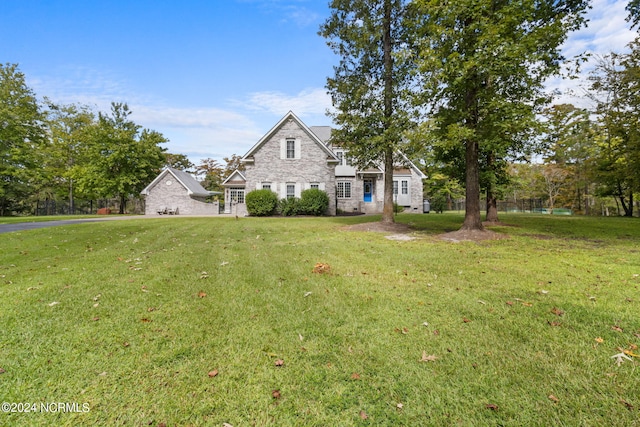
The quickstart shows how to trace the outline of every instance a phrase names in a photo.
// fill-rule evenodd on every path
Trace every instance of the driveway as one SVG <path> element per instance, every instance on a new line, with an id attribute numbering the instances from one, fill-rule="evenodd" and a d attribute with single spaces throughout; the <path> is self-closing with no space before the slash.
<path id="1" fill-rule="evenodd" d="M 77 219 L 63 220 L 49 221 L 27 222 L 0 224 L 0 234 L 10 232 L 21 231 L 66 225 L 76 224 L 86 222 L 98 222 L 119 219 L 123 219 L 144 218 L 144 216 L 115 216 L 111 217 L 99 218 Z"/>

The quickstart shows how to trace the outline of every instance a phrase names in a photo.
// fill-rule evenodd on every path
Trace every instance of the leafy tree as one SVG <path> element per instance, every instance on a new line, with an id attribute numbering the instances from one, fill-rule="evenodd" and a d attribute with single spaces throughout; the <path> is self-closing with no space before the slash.
<path id="1" fill-rule="evenodd" d="M 74 213 L 74 196 L 77 192 L 75 187 L 76 173 L 87 161 L 84 148 L 88 138 L 88 131 L 95 121 L 95 115 L 88 107 L 80 105 L 59 105 L 47 100 L 47 124 L 49 135 L 45 158 L 42 167 L 46 173 L 46 178 L 42 182 L 47 183 L 54 189 L 57 196 L 68 197 L 69 212 Z"/>
<path id="2" fill-rule="evenodd" d="M 26 210 L 28 207 L 25 202 L 32 192 L 32 185 L 38 182 L 40 173 L 39 162 L 40 149 L 45 140 L 44 116 L 34 93 L 26 84 L 24 74 L 20 72 L 16 64 L 0 64 L 0 216 Z"/>
<path id="3" fill-rule="evenodd" d="M 188 158 L 185 154 L 177 154 L 164 152 L 163 154 L 165 158 L 165 165 L 175 169 L 190 172 L 195 166 Z"/>
<path id="4" fill-rule="evenodd" d="M 596 179 L 600 183 L 599 194 L 613 196 L 622 206 L 625 216 L 633 216 L 634 194 L 640 191 L 640 93 L 640 42 L 637 40 L 630 44 L 631 52 L 625 56 L 613 53 L 602 58 L 596 69 L 591 76 L 592 98 L 597 101 L 597 112 L 602 130 L 602 134 L 597 143 L 600 149 L 596 160 L 597 170 Z"/>
<path id="5" fill-rule="evenodd" d="M 429 107 L 428 111 L 435 121 L 435 132 L 449 156 L 458 156 L 464 159 L 466 198 L 466 211 L 462 230 L 483 230 L 480 216 L 481 156 L 486 157 L 484 172 L 491 174 L 491 161 L 501 161 L 496 171 L 506 168 L 506 159 L 525 152 L 536 122 L 536 112 L 549 100 L 542 91 L 546 78 L 559 71 L 563 58 L 559 49 L 568 32 L 583 26 L 587 0 L 526 0 L 518 2 L 503 0 L 460 0 L 453 2 L 444 2 L 437 0 L 416 0 L 415 36 L 420 46 L 419 62 L 424 91 L 423 100 Z"/>
<path id="6" fill-rule="evenodd" d="M 404 21 L 408 10 L 405 0 L 334 0 L 330 2 L 331 15 L 321 27 L 320 34 L 328 40 L 327 44 L 341 58 L 338 66 L 334 67 L 335 76 L 328 79 L 327 84 L 337 112 L 332 116 L 338 127 L 332 136 L 333 143 L 349 149 L 349 154 L 360 166 L 366 166 L 373 162 L 381 162 L 384 166 L 384 203 L 382 221 L 388 223 L 394 222 L 393 207 L 393 182 L 394 156 L 403 142 L 403 133 L 412 126 L 412 106 L 409 95 L 411 88 L 413 63 L 408 46 Z"/>
<path id="7" fill-rule="evenodd" d="M 596 129 L 590 118 L 590 112 L 585 109 L 578 108 L 570 104 L 559 104 L 544 110 L 543 115 L 545 119 L 545 133 L 543 139 L 543 153 L 545 162 L 553 164 L 567 171 L 566 177 L 568 181 L 562 190 L 567 189 L 568 193 L 563 197 L 572 208 L 580 211 L 584 209 L 586 214 L 589 214 L 589 203 L 588 198 L 591 191 L 591 174 L 589 170 L 591 166 L 590 160 L 594 155 L 594 141 Z"/>
<path id="8" fill-rule="evenodd" d="M 242 156 L 233 154 L 229 157 L 223 157 L 223 161 L 225 162 L 225 167 L 222 175 L 225 179 L 232 174 L 235 170 L 241 171 L 245 171 L 245 165 L 241 162 Z"/>
<path id="9" fill-rule="evenodd" d="M 137 194 L 158 174 L 165 161 L 164 149 L 159 145 L 168 141 L 161 134 L 153 130 L 143 129 L 128 118 L 131 112 L 126 104 L 112 102 L 111 115 L 99 114 L 98 122 L 91 128 L 87 145 L 89 163 L 81 169 L 78 185 L 83 191 L 95 193 L 100 197 L 118 196 L 120 200 L 120 214 L 124 213 L 129 195 Z"/>
<path id="10" fill-rule="evenodd" d="M 625 9 L 629 12 L 629 15 L 626 20 L 632 22 L 632 27 L 637 27 L 640 23 L 640 0 L 630 0 Z"/>
<path id="11" fill-rule="evenodd" d="M 198 176 L 201 181 L 201 185 L 206 189 L 210 191 L 223 191 L 222 184 L 225 178 L 224 174 L 225 170 L 216 159 L 207 158 L 201 160 L 200 164 L 195 168 L 196 172 L 196 176 Z"/>
<path id="12" fill-rule="evenodd" d="M 548 201 L 551 214 L 554 209 L 556 200 L 563 187 L 567 185 L 567 177 L 569 173 L 567 169 L 555 164 L 548 164 L 543 167 L 541 173 L 543 179 L 542 184 L 548 198 Z"/>

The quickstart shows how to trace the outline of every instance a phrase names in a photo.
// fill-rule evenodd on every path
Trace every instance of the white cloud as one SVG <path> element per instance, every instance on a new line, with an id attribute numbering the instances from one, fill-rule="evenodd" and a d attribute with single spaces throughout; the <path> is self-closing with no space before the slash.
<path id="1" fill-rule="evenodd" d="M 331 98 L 324 88 L 310 88 L 302 91 L 295 95 L 290 95 L 280 92 L 259 92 L 251 94 L 247 100 L 240 103 L 249 110 L 265 111 L 281 116 L 285 114 L 290 110 L 300 116 L 309 115 L 320 115 L 325 113 L 327 109 L 331 108 Z"/>
<path id="2" fill-rule="evenodd" d="M 591 103 L 586 97 L 586 79 L 590 71 L 594 69 L 600 57 L 611 52 L 621 53 L 628 50 L 627 46 L 637 35 L 626 20 L 628 14 L 625 8 L 627 4 L 627 0 L 594 0 L 592 7 L 588 14 L 588 26 L 576 32 L 570 34 L 563 47 L 563 53 L 569 60 L 583 53 L 590 53 L 589 61 L 581 65 L 581 73 L 578 79 L 573 80 L 556 78 L 550 79 L 547 86 L 551 90 L 559 90 L 562 94 L 555 102 L 560 103 L 570 103 L 585 108 L 591 107 Z"/>

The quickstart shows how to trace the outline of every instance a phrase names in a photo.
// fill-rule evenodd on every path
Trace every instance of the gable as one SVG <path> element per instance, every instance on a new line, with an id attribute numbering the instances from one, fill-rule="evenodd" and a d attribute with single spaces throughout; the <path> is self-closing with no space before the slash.
<path id="1" fill-rule="evenodd" d="M 289 134 L 279 135 L 284 127 L 294 127 L 302 132 L 306 138 L 303 139 L 310 141 L 320 149 L 320 156 L 325 158 L 328 163 L 338 163 L 338 159 L 335 155 L 316 134 L 299 119 L 293 112 L 289 111 L 272 129 L 268 132 L 245 154 L 241 160 L 244 163 L 253 163 L 255 159 L 255 155 L 269 143 L 273 143 L 274 137 L 279 145 L 277 149 L 281 159 L 286 159 L 288 155 L 287 150 L 290 149 L 290 153 L 294 156 L 292 158 L 299 159 L 301 154 L 302 144 L 302 140 L 299 135 Z M 286 145 L 290 142 L 293 145 L 290 148 Z"/>
<path id="2" fill-rule="evenodd" d="M 215 194 L 221 194 L 216 192 L 211 192 L 205 189 L 189 174 L 187 172 L 167 167 L 146 187 L 141 191 L 140 195 L 148 195 L 150 190 L 168 178 L 173 182 L 174 181 L 183 187 L 189 195 L 200 197 L 206 197 Z"/>
<path id="3" fill-rule="evenodd" d="M 240 171 L 236 169 L 230 176 L 225 179 L 225 180 L 222 184 L 222 186 L 244 186 L 246 183 L 246 179 L 244 175 Z"/>

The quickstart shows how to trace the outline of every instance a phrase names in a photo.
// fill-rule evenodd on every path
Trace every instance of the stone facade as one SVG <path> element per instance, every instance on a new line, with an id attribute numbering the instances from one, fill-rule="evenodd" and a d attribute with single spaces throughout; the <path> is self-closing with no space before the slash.
<path id="1" fill-rule="evenodd" d="M 382 213 L 384 201 L 384 168 L 374 165 L 365 170 L 359 170 L 348 161 L 348 152 L 339 146 L 330 145 L 330 127 L 308 127 L 290 111 L 241 159 L 245 167 L 242 172 L 236 171 L 223 183 L 225 190 L 225 213 L 235 214 L 239 216 L 247 214 L 244 198 L 245 194 L 257 189 L 267 188 L 277 193 L 279 199 L 290 197 L 300 197 L 302 191 L 309 188 L 319 188 L 327 193 L 331 204 L 326 214 L 333 215 L 340 212 Z M 423 201 L 423 179 L 427 177 L 401 153 L 397 153 L 399 158 L 398 165 L 394 170 L 394 201 L 405 208 L 406 212 L 422 213 Z"/>
<path id="2" fill-rule="evenodd" d="M 180 215 L 215 215 L 219 214 L 219 202 L 206 203 L 206 198 L 211 194 L 205 190 L 192 178 L 185 173 L 180 171 L 165 169 L 142 193 L 145 197 L 145 215 L 157 215 L 161 212 L 165 211 Z M 193 182 L 189 181 L 190 178 Z"/>
<path id="3" fill-rule="evenodd" d="M 287 198 L 287 186 L 293 185 L 293 196 L 300 198 L 302 190 L 311 189 L 312 185 L 327 193 L 330 202 L 327 214 L 332 215 L 336 214 L 335 197 L 335 170 L 336 159 L 331 159 L 328 154 L 316 140 L 315 136 L 311 135 L 292 118 L 285 121 L 280 128 L 269 137 L 253 155 L 253 159 L 245 159 L 246 192 L 267 187 L 278 194 L 278 199 Z M 289 140 L 294 142 L 294 151 L 293 158 L 287 158 L 286 145 Z"/>

